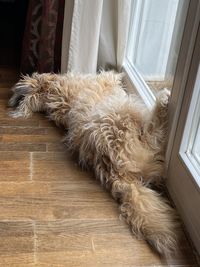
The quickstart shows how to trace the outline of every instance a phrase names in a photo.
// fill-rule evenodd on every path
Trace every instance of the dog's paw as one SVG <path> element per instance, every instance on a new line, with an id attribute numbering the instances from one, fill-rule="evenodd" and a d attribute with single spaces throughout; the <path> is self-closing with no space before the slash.
<path id="1" fill-rule="evenodd" d="M 162 105 L 160 106 L 166 107 L 168 105 L 170 96 L 171 94 L 170 90 L 169 90 L 166 88 L 163 89 L 157 93 L 157 101 Z"/>

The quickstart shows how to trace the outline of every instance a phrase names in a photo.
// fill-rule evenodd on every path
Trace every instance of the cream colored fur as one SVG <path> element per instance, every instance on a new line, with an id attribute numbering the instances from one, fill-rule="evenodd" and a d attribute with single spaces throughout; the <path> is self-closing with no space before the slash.
<path id="1" fill-rule="evenodd" d="M 13 117 L 23 116 L 28 118 L 34 112 L 44 111 L 48 114 L 49 118 L 59 125 L 64 125 L 68 130 L 65 140 L 70 150 L 79 152 L 79 163 L 86 167 L 92 167 L 98 179 L 111 193 L 114 198 L 119 201 L 121 214 L 130 226 L 134 234 L 139 238 L 143 238 L 160 253 L 164 253 L 174 250 L 177 242 L 177 219 L 175 211 L 171 208 L 165 199 L 152 189 L 152 185 L 159 184 L 164 174 L 164 155 L 167 132 L 167 109 L 169 92 L 165 89 L 158 94 L 156 106 L 153 111 L 149 112 L 140 100 L 134 95 L 129 95 L 125 92 L 121 80 L 123 75 L 110 72 L 103 72 L 98 75 L 78 75 L 68 74 L 64 75 L 48 74 L 35 74 L 31 76 L 24 76 L 13 88 L 14 93 L 9 102 L 10 106 L 16 106 L 16 110 L 12 113 Z"/>

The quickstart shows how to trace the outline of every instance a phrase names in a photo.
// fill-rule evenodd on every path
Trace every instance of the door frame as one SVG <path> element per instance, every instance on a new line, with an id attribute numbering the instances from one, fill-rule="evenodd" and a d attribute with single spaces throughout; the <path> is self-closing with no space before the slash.
<path id="1" fill-rule="evenodd" d="M 174 145 L 174 140 L 176 132 L 182 105 L 183 98 L 185 91 L 186 86 L 193 53 L 200 21 L 200 0 L 190 0 L 187 17 L 186 16 L 185 26 L 184 30 L 176 69 L 172 91 L 170 99 L 169 108 L 169 133 L 168 144 L 166 154 L 166 166 L 168 170 L 169 161 L 171 157 L 172 149 Z"/>
<path id="2" fill-rule="evenodd" d="M 173 145 L 171 151 L 168 168 L 167 179 L 167 186 L 170 194 L 177 208 L 189 234 L 199 254 L 200 252 L 200 211 L 199 207 L 200 199 L 200 188 L 193 178 L 191 173 L 188 170 L 180 154 L 180 149 L 185 126 L 194 88 L 196 82 L 197 74 L 199 68 L 200 58 L 200 12 L 199 14 L 198 29 L 195 40 L 191 60 L 189 66 L 188 73 L 184 88 L 180 88 L 181 94 L 181 98 L 177 100 L 179 104 L 179 108 L 178 121 L 174 135 Z M 172 103 L 173 101 L 173 92 L 172 94 Z"/>

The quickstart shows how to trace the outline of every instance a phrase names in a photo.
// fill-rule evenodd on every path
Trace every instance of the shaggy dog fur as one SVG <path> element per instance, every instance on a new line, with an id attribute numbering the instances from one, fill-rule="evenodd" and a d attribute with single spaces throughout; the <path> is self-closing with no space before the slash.
<path id="1" fill-rule="evenodd" d="M 153 111 L 149 112 L 136 96 L 127 94 L 123 88 L 122 81 L 122 75 L 111 72 L 103 72 L 97 75 L 78 75 L 68 74 L 64 75 L 48 74 L 40 74 L 36 73 L 31 76 L 24 76 L 12 89 L 14 93 L 9 102 L 10 106 L 17 109 L 12 113 L 12 117 L 29 117 L 34 112 L 45 111 L 51 119 L 58 125 L 64 125 L 68 130 L 65 140 L 71 151 L 78 151 L 80 164 L 84 166 L 92 167 L 96 176 L 100 181 L 111 193 L 114 198 L 120 202 L 121 214 L 130 226 L 136 237 L 144 239 L 161 254 L 174 250 L 177 243 L 177 220 L 175 211 L 171 208 L 165 199 L 152 189 L 152 185 L 160 183 L 164 173 L 164 154 L 167 130 L 167 109 L 169 92 L 165 89 L 158 94 L 156 105 Z"/>

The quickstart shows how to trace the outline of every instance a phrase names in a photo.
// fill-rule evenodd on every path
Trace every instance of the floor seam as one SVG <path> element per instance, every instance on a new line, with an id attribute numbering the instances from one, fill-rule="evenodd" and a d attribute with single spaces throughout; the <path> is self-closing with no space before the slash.
<path id="1" fill-rule="evenodd" d="M 29 175 L 31 182 L 33 179 L 33 152 L 30 152 L 30 163 L 29 167 L 30 171 L 30 175 Z"/>

